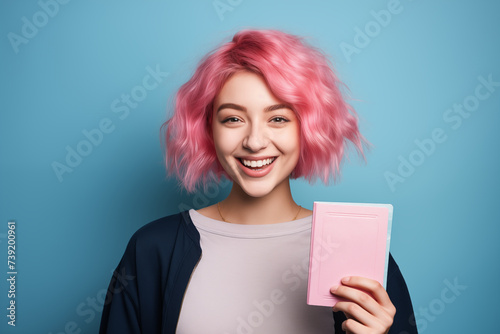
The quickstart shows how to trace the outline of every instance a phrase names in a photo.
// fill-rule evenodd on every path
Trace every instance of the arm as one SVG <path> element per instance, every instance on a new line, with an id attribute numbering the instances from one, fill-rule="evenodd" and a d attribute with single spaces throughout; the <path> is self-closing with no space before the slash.
<path id="1" fill-rule="evenodd" d="M 143 333 L 148 334 L 175 333 L 178 318 L 185 290 L 192 272 L 201 255 L 201 249 L 199 243 L 199 235 L 187 212 L 188 211 L 162 218 L 145 225 L 131 237 L 121 261 L 114 273 L 108 289 L 101 321 L 100 334 L 134 334 Z"/>
<path id="2" fill-rule="evenodd" d="M 99 334 L 114 333 L 119 333 L 126 334 L 141 333 L 140 326 L 139 316 L 138 312 L 139 306 L 137 291 L 136 278 L 137 278 L 133 243 L 130 243 L 120 263 L 114 272 L 107 292 L 102 315 Z"/>
<path id="3" fill-rule="evenodd" d="M 411 299 L 404 279 L 394 259 L 390 254 L 387 282 L 387 294 L 390 299 L 391 304 L 395 307 L 396 311 L 392 321 L 392 325 L 389 330 L 385 329 L 390 334 L 397 334 L 401 333 L 416 334 L 417 331 Z M 336 333 L 346 333 L 342 328 L 342 324 L 347 318 L 344 312 L 349 307 L 353 307 L 346 304 L 340 304 L 338 309 L 334 308 L 334 312 L 335 326 Z M 377 308 L 378 315 L 391 314 L 390 309 L 392 308 L 387 304 L 380 304 Z M 352 295 L 352 291 L 348 289 L 347 293 Z M 372 284 L 365 281 L 360 284 Z M 373 326 L 374 320 L 370 319 L 371 323 Z M 388 319 L 381 319 L 382 323 Z M 341 291 L 336 292 L 340 295 Z M 384 297 L 382 297 L 382 302 L 384 301 Z M 359 307 L 362 309 L 366 311 L 363 307 Z M 366 313 L 364 317 L 366 321 Z M 351 324 L 355 321 L 351 320 Z M 384 329 L 381 329 L 382 334 Z M 354 298 L 359 298 L 359 294 L 358 296 Z"/>

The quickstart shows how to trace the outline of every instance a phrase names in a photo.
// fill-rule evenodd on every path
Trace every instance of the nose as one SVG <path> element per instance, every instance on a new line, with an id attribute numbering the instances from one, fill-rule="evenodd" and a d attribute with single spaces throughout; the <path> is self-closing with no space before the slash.
<path id="1" fill-rule="evenodd" d="M 262 126 L 257 124 L 253 124 L 248 127 L 248 133 L 243 141 L 243 147 L 247 149 L 252 152 L 257 152 L 267 147 L 269 142 L 269 134 L 267 130 Z"/>

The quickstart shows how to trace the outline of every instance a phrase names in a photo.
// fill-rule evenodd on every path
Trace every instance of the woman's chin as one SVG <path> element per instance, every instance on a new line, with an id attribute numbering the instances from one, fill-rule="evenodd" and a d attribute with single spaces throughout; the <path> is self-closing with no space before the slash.
<path id="1" fill-rule="evenodd" d="M 255 185 L 251 185 L 238 183 L 237 184 L 243 193 L 250 197 L 258 198 L 263 197 L 270 193 L 272 189 L 268 189 L 268 187 Z"/>
<path id="2" fill-rule="evenodd" d="M 235 182 L 241 189 L 245 194 L 251 197 L 256 198 L 261 198 L 271 194 L 281 188 L 283 188 L 279 186 L 282 182 L 273 182 L 273 180 L 268 179 L 266 180 L 250 180 L 252 181 L 246 180 L 237 180 L 240 182 Z"/>

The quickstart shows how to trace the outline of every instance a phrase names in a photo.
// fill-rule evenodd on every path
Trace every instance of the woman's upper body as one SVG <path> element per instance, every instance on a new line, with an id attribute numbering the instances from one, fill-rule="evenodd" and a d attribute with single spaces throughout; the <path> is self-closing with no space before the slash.
<path id="1" fill-rule="evenodd" d="M 101 323 L 100 333 L 135 334 L 139 333 L 158 334 L 173 334 L 182 321 L 207 325 L 203 320 L 204 315 L 182 320 L 181 309 L 184 303 L 199 300 L 206 306 L 206 301 L 201 297 L 190 299 L 188 286 L 204 255 L 199 229 L 195 225 L 191 217 L 193 213 L 199 217 L 199 213 L 186 211 L 181 213 L 162 218 L 144 226 L 133 235 L 120 262 L 113 275 L 105 302 Z M 295 292 L 302 294 L 301 307 L 319 312 L 313 316 L 327 326 L 331 326 L 334 318 L 336 328 L 335 333 L 342 333 L 340 326 L 345 319 L 341 311 L 333 313 L 329 307 L 306 306 L 304 284 L 308 279 L 302 280 L 303 274 L 299 267 L 283 269 L 283 278 L 276 284 L 281 284 L 281 294 L 278 286 L 263 294 L 277 305 L 275 310 L 287 303 L 286 298 L 296 298 Z M 387 288 L 389 295 L 397 310 L 390 333 L 416 333 L 411 300 L 403 278 L 391 255 L 389 262 Z M 254 310 L 247 314 L 238 307 L 243 307 L 238 301 L 239 293 L 230 305 L 236 307 L 236 313 L 241 314 L 241 319 L 234 317 L 228 327 L 233 330 L 227 333 L 249 333 L 244 329 L 249 329 L 256 333 L 270 333 L 262 326 L 253 326 L 259 323 L 259 315 L 254 314 L 255 319 L 248 319 L 252 312 L 259 310 L 256 305 Z M 292 228 L 298 229 L 298 234 L 307 230 L 309 223 L 307 216 L 292 223 Z M 260 299 L 256 295 L 256 300 L 263 311 L 258 311 L 266 317 L 265 312 L 271 309 L 264 297 Z M 277 227 L 265 232 L 282 234 L 281 228 Z M 290 323 L 305 320 L 294 317 L 289 317 Z M 318 333 L 334 331 L 330 327 Z M 256 227 L 254 236 L 263 231 Z M 207 315 L 217 309 L 206 309 Z M 212 333 L 209 327 L 202 333 Z M 216 225 L 226 224 L 219 220 Z M 221 230 L 216 226 L 214 232 Z"/>

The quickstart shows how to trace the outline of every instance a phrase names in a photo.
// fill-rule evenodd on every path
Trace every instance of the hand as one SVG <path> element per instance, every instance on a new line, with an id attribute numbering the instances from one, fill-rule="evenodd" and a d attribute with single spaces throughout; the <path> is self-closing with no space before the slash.
<path id="1" fill-rule="evenodd" d="M 331 288 L 331 293 L 347 300 L 338 302 L 333 306 L 333 311 L 343 311 L 347 318 L 342 325 L 343 330 L 347 333 L 387 333 L 392 325 L 396 310 L 387 293 L 380 283 L 374 280 L 362 277 L 353 276 L 351 277 L 346 277 L 342 279 L 342 285 Z"/>

